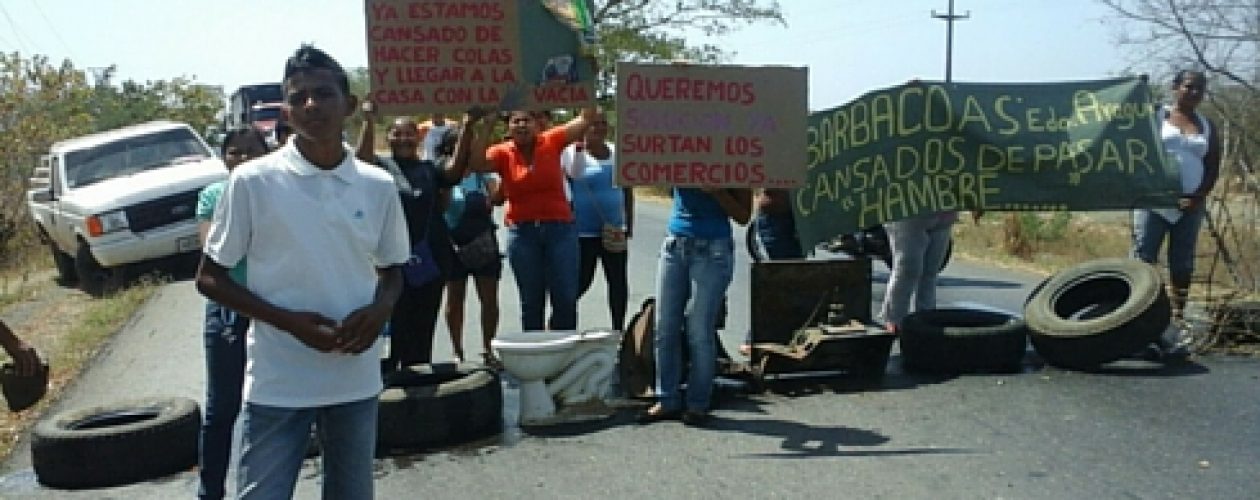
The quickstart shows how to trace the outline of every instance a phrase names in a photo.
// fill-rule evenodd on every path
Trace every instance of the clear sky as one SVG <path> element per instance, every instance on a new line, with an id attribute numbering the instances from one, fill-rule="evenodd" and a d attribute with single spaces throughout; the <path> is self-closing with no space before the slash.
<path id="1" fill-rule="evenodd" d="M 223 0 L 199 3 L 185 0 L 0 0 L 0 51 L 45 54 L 57 61 L 68 57 L 79 69 L 117 65 L 120 77 L 147 80 L 182 76 L 230 90 L 242 84 L 279 80 L 284 59 L 304 41 L 316 44 L 350 67 L 367 65 L 362 0 Z M 703 40 L 738 53 L 732 63 L 807 66 L 810 72 L 810 105 L 813 110 L 839 105 L 869 90 L 901 83 L 913 77 L 928 80 L 944 78 L 945 22 L 931 18 L 932 11 L 945 12 L 949 0 L 779 0 L 789 25 L 750 27 L 720 39 Z M 1050 81 L 1107 77 L 1125 70 L 1133 62 L 1115 45 L 1110 12 L 1093 0 L 956 0 L 957 13 L 970 13 L 970 18 L 955 24 L 953 77 L 957 81 Z"/>

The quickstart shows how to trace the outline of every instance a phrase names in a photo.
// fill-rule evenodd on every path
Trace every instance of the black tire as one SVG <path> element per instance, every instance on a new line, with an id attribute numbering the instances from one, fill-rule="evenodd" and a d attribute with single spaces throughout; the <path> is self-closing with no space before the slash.
<path id="1" fill-rule="evenodd" d="M 150 398 L 58 413 L 41 421 L 34 427 L 31 448 L 33 466 L 39 483 L 51 487 L 73 489 L 122 485 L 160 477 L 189 469 L 197 464 L 200 411 L 195 400 L 184 398 Z"/>
<path id="2" fill-rule="evenodd" d="M 90 295 L 98 297 L 115 292 L 120 288 L 121 271 L 117 269 L 107 269 L 102 267 L 93 256 L 89 245 L 85 241 L 81 241 L 74 260 L 74 265 L 80 288 Z"/>
<path id="3" fill-rule="evenodd" d="M 75 266 L 75 259 L 69 255 L 57 248 L 55 244 L 50 242 L 48 245 L 51 253 L 54 264 L 59 276 L 57 282 L 62 285 L 73 285 L 78 282 L 78 275 Z"/>
<path id="4" fill-rule="evenodd" d="M 761 262 L 767 259 L 761 248 L 757 235 L 757 218 L 753 217 L 749 222 L 746 228 L 745 235 L 745 247 L 752 262 Z"/>
<path id="5" fill-rule="evenodd" d="M 1037 295 L 1041 290 L 1043 290 L 1053 277 L 1053 276 L 1044 279 L 1034 287 L 1026 297 L 1024 304 L 1024 307 L 1027 308 L 1028 304 L 1032 301 L 1033 297 Z"/>
<path id="6" fill-rule="evenodd" d="M 1028 327 L 1021 319 L 997 312 L 967 309 L 939 309 L 915 312 L 906 317 L 901 324 L 900 343 L 903 365 L 907 371 L 943 374 L 982 372 L 1015 372 L 1020 370 L 1027 345 Z"/>
<path id="7" fill-rule="evenodd" d="M 1064 368 L 1086 370 L 1123 358 L 1156 341 L 1170 323 L 1170 303 L 1157 270 L 1152 266 L 1136 259 L 1113 258 L 1091 261 L 1055 274 L 1030 297 L 1025 307 L 1025 315 L 1034 348 L 1050 364 Z"/>
<path id="8" fill-rule="evenodd" d="M 497 373 L 479 365 L 447 363 L 413 365 L 387 376 L 385 390 L 381 393 L 378 420 L 378 452 L 396 449 L 415 449 L 462 443 L 499 434 L 502 429 L 502 390 Z"/>

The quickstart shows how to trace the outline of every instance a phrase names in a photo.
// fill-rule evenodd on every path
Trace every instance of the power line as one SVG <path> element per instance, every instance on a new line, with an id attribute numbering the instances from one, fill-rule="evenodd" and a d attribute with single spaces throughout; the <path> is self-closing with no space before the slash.
<path id="1" fill-rule="evenodd" d="M 75 59 L 73 52 L 68 45 L 60 35 L 55 26 L 48 18 L 42 10 L 37 0 L 31 0 L 32 5 L 47 25 L 54 36 L 66 51 L 67 55 L 72 59 Z"/>
<path id="2" fill-rule="evenodd" d="M 970 11 L 961 15 L 955 14 L 954 4 L 954 0 L 949 0 L 948 7 L 948 12 L 945 14 L 939 14 L 933 9 L 931 16 L 935 18 L 944 20 L 947 25 L 946 56 L 945 61 L 945 82 L 952 82 L 952 46 L 954 22 L 958 20 L 965 20 L 970 18 Z"/>
<path id="3" fill-rule="evenodd" d="M 27 44 L 23 42 L 23 37 L 19 31 L 17 25 L 13 21 L 6 9 L 0 3 L 0 12 L 5 18 L 11 27 L 15 38 L 16 44 L 20 49 L 25 50 Z M 38 51 L 38 47 L 32 43 L 30 44 L 36 53 Z"/>

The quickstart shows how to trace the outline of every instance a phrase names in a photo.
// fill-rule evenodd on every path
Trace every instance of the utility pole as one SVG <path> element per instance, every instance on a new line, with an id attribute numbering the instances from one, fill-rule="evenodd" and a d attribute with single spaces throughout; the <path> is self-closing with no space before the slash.
<path id="1" fill-rule="evenodd" d="M 957 20 L 967 20 L 970 16 L 970 11 L 961 15 L 955 14 L 954 5 L 954 0 L 949 0 L 948 7 L 948 12 L 944 14 L 940 14 L 933 10 L 932 17 L 946 21 L 947 27 L 947 33 L 945 63 L 945 82 L 952 82 L 952 46 L 954 22 Z"/>

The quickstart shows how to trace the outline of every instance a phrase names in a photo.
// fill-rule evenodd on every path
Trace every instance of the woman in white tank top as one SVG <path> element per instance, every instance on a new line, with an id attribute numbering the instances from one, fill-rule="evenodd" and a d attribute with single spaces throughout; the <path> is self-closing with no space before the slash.
<path id="1" fill-rule="evenodd" d="M 1174 322 L 1181 322 L 1194 267 L 1195 249 L 1200 228 L 1205 215 L 1205 199 L 1217 180 L 1220 164 L 1220 141 L 1210 121 L 1195 110 L 1204 98 L 1207 80 L 1203 72 L 1182 70 L 1174 78 L 1172 90 L 1174 105 L 1162 108 L 1158 114 L 1160 121 L 1160 133 L 1166 152 L 1178 165 L 1181 181 L 1181 195 L 1177 208 L 1136 210 L 1134 214 L 1134 256 L 1151 264 L 1158 262 L 1158 253 L 1166 235 L 1168 240 L 1167 260 L 1169 271 Z M 1161 344 L 1163 353 L 1183 354 L 1184 348 L 1179 339 L 1165 339 Z"/>

